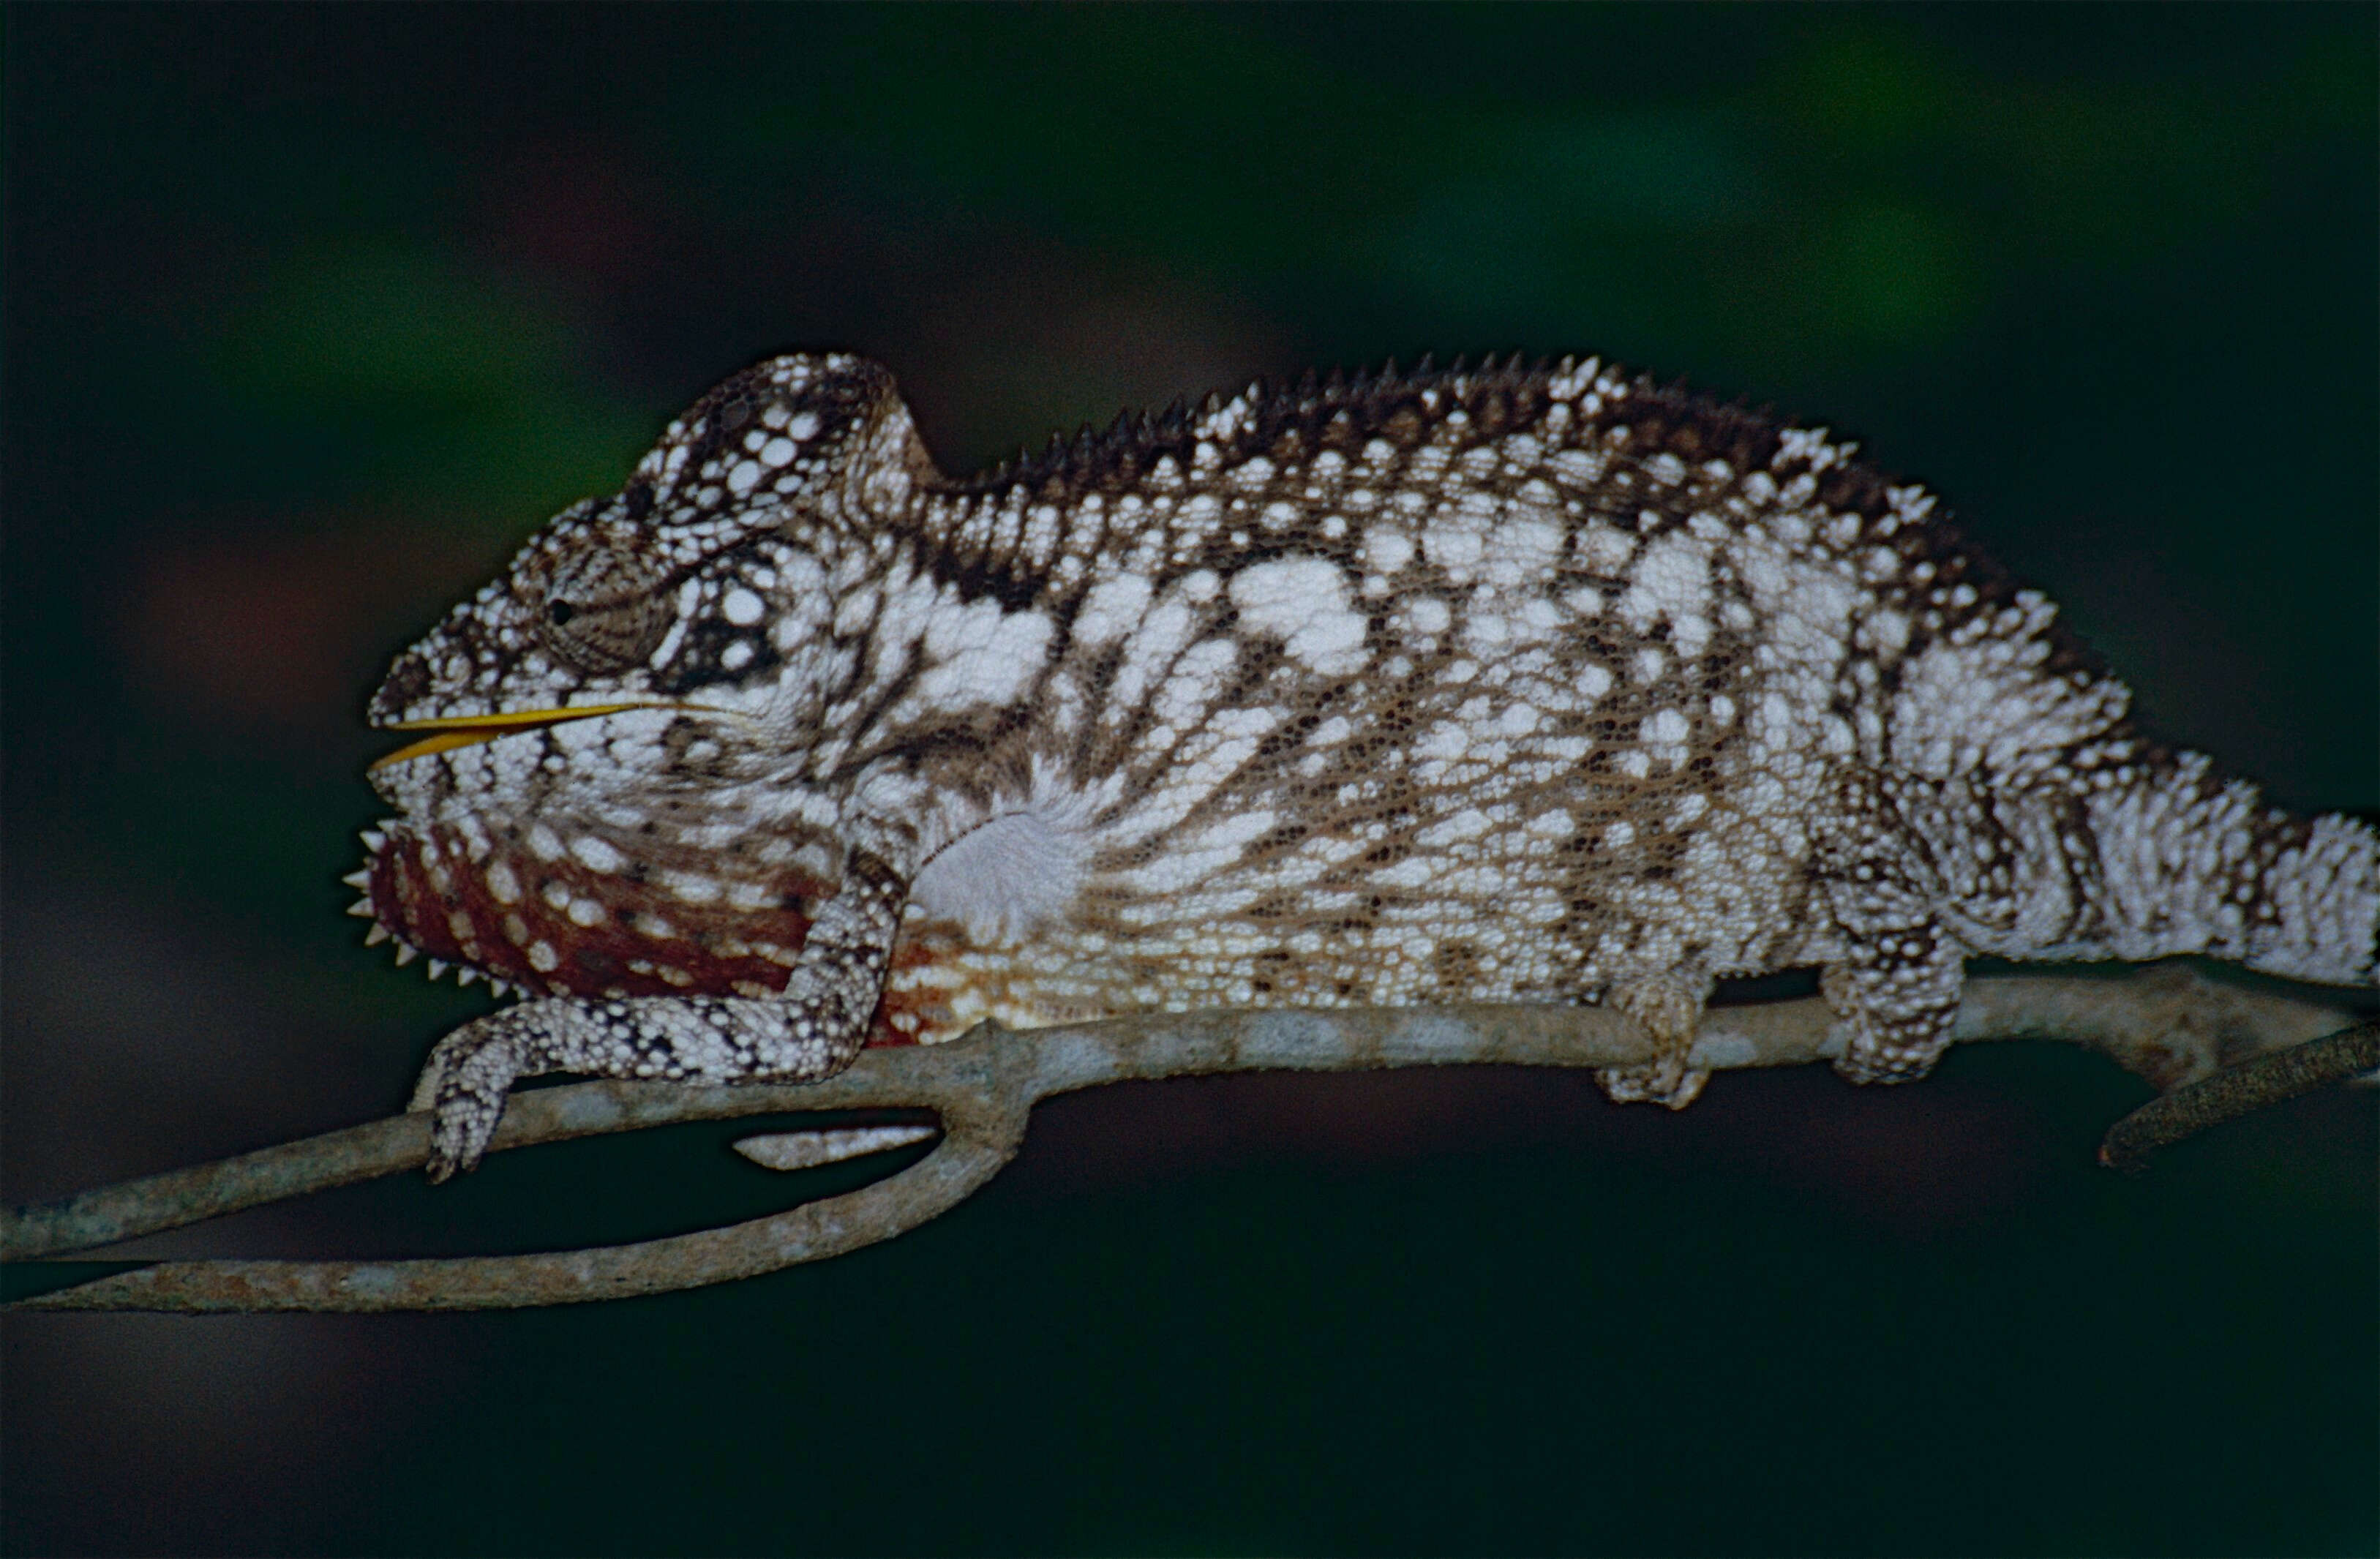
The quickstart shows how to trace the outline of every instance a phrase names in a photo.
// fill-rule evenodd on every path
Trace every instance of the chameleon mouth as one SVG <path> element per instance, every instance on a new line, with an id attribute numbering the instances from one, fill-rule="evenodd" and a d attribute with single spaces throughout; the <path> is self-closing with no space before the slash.
<path id="1" fill-rule="evenodd" d="M 422 756 L 490 742 L 508 734 L 653 706 L 642 703 L 609 704 L 392 722 L 382 729 L 399 731 L 420 731 L 429 733 L 371 762 L 367 773 Z"/>

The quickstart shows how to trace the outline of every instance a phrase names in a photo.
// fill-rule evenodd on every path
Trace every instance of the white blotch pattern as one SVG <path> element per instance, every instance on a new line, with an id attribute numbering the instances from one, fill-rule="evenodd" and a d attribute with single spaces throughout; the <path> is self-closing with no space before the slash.
<path id="1" fill-rule="evenodd" d="M 1609 1000 L 1648 1030 L 1656 1059 L 1604 1078 L 1616 1096 L 1689 1100 L 1694 1018 L 1716 978 L 1820 963 L 1849 1037 L 1841 1070 L 1860 1079 L 1917 1075 L 1946 1043 L 1967 954 L 2079 959 L 2206 952 L 2298 978 L 2374 984 L 2380 850 L 2364 824 L 2282 815 L 2204 759 L 2144 743 L 2127 723 L 2128 693 L 2075 652 L 2045 598 L 2004 585 L 1937 520 L 1931 494 L 1876 476 L 1832 436 L 1697 399 L 1588 359 L 1239 393 L 966 482 L 935 473 L 889 375 L 857 357 L 786 357 L 732 380 L 672 424 L 620 495 L 570 509 L 393 669 L 372 714 L 420 741 L 372 771 L 397 816 L 371 833 L 360 890 L 376 936 L 532 996 L 452 1035 L 424 1079 L 445 1169 L 475 1160 L 513 1076 L 548 1069 L 693 1080 L 826 1076 L 870 1039 L 942 1041 L 987 1016 L 1018 1026 L 1151 1008 L 1485 999 Z"/>

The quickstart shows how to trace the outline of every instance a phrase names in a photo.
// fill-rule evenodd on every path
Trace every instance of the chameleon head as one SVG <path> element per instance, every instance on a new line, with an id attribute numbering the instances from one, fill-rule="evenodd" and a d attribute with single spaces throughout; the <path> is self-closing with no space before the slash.
<path id="1" fill-rule="evenodd" d="M 861 650 L 834 634 L 836 587 L 882 540 L 877 520 L 932 472 L 886 372 L 855 357 L 779 358 L 727 381 L 672 425 L 617 496 L 574 505 L 529 541 L 503 574 L 399 658 L 370 705 L 370 722 L 410 740 L 372 766 L 370 780 L 399 816 L 374 832 L 367 890 L 373 918 L 406 945 L 533 990 L 578 995 L 760 994 L 781 988 L 817 904 L 841 875 L 831 790 L 817 783 L 823 711 L 853 676 Z"/>

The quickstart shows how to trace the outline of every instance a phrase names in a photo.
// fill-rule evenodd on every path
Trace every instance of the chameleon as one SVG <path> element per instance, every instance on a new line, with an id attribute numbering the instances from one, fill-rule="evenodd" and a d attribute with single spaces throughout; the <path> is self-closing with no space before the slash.
<path id="1" fill-rule="evenodd" d="M 1888 477 L 1831 433 L 1583 357 L 1311 376 L 1138 416 L 964 479 L 936 466 L 888 370 L 857 356 L 782 356 L 727 380 L 671 424 L 617 493 L 567 508 L 395 663 L 370 704 L 370 722 L 407 739 L 368 772 L 396 816 L 368 832 L 358 910 L 380 938 L 521 996 L 436 1044 L 412 1105 L 432 1112 L 432 1178 L 477 1166 L 516 1079 L 551 1070 L 698 1083 L 825 1079 L 870 1045 L 947 1042 L 987 1018 L 1014 1029 L 1159 1009 L 1500 1000 L 1608 1004 L 1642 1030 L 1646 1060 L 1597 1074 L 1611 1097 L 1686 1106 L 1708 1075 L 1689 1063 L 1694 1024 L 1718 979 L 1815 967 L 1855 1082 L 1921 1077 L 1946 1048 L 1970 955 L 2072 961 L 2203 954 L 2306 982 L 2380 985 L 2380 834 L 2351 817 L 2291 816 L 2207 759 L 2143 734 L 2125 689 L 2058 620 L 2057 607 L 1973 550 L 1925 486 Z"/>

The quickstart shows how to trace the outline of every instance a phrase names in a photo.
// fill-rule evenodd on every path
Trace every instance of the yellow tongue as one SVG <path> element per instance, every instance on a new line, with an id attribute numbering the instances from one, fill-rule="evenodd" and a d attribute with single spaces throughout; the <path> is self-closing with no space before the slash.
<path id="1" fill-rule="evenodd" d="M 382 729 L 432 732 L 376 760 L 368 767 L 372 770 L 429 755 L 487 742 L 514 731 L 537 728 L 652 706 L 641 704 L 610 704 L 395 722 Z"/>

